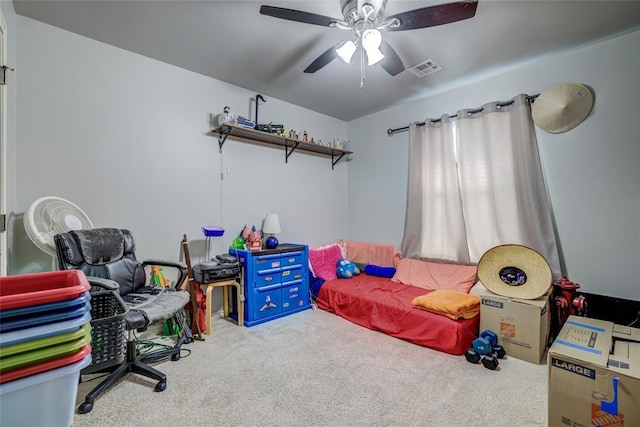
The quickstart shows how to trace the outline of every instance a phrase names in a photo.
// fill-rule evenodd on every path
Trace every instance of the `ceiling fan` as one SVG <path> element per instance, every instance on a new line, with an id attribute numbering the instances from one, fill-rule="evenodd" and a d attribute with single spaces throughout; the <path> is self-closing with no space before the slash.
<path id="1" fill-rule="evenodd" d="M 260 9 L 261 14 L 292 21 L 352 31 L 352 36 L 331 47 L 314 60 L 303 72 L 314 73 L 328 64 L 338 56 L 348 64 L 359 46 L 361 46 L 361 88 L 364 84 L 364 60 L 366 52 L 367 66 L 379 63 L 385 71 L 394 76 L 405 70 L 404 66 L 399 56 L 391 46 L 383 40 L 381 31 L 402 31 L 437 26 L 471 18 L 476 14 L 477 0 L 461 1 L 430 6 L 404 12 L 390 16 L 383 16 L 387 0 L 340 0 L 344 20 L 307 12 L 284 8 L 262 5 Z"/>

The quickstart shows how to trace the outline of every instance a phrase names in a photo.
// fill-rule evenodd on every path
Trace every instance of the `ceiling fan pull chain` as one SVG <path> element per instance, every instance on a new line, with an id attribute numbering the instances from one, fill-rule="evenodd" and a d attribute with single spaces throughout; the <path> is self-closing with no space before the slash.
<path id="1" fill-rule="evenodd" d="M 364 88 L 365 79 L 365 75 L 364 56 L 364 49 L 361 45 L 360 50 L 360 57 L 361 55 L 360 62 L 361 74 L 360 85 L 360 89 Z"/>

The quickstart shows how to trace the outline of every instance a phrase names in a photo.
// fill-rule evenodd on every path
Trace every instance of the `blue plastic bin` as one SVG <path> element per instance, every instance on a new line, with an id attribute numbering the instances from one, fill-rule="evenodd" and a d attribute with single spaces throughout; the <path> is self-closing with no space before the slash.
<path id="1" fill-rule="evenodd" d="M 7 346 L 24 342 L 37 339 L 44 338 L 60 334 L 74 331 L 80 328 L 82 325 L 91 321 L 91 312 L 86 312 L 82 317 L 60 322 L 37 326 L 33 327 L 0 334 L 0 347 Z"/>
<path id="2" fill-rule="evenodd" d="M 83 360 L 67 366 L 0 385 L 0 425 L 8 427 L 59 426 L 71 426 L 73 421 L 80 371 L 91 363 L 91 355 L 87 355 Z"/>

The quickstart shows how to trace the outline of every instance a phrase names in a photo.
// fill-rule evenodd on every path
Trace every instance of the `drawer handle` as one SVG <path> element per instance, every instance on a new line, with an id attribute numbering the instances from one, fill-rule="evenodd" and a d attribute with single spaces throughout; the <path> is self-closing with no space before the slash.
<path id="1" fill-rule="evenodd" d="M 275 284 L 269 285 L 257 288 L 255 289 L 259 292 L 267 292 L 275 289 L 279 289 L 281 286 L 280 282 Z"/>

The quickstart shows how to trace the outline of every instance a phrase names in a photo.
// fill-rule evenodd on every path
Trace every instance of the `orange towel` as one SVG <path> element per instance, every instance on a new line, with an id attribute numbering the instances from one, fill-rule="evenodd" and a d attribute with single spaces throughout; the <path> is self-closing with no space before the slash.
<path id="1" fill-rule="evenodd" d="M 440 289 L 412 299 L 412 307 L 443 315 L 452 319 L 464 318 L 469 319 L 479 314 L 480 308 L 480 297 L 457 291 Z"/>

